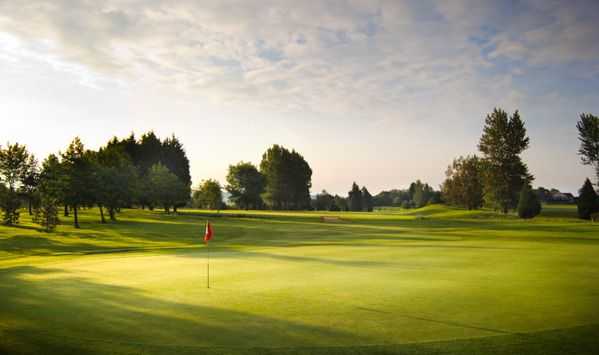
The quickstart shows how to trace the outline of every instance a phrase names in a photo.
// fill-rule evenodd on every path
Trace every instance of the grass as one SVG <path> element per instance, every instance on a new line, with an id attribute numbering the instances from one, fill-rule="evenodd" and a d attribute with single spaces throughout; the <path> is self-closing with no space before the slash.
<path id="1" fill-rule="evenodd" d="M 543 215 L 529 222 L 488 211 L 468 211 L 436 205 L 417 210 L 384 210 L 372 213 L 225 211 L 217 215 L 211 211 L 185 210 L 178 216 L 130 209 L 119 215 L 119 223 L 101 225 L 96 209 L 83 210 L 81 231 L 63 224 L 56 233 L 43 233 L 22 214 L 23 222 L 18 228 L 0 227 L 0 352 L 11 353 L 183 354 L 188 353 L 229 354 L 492 354 L 515 353 L 538 354 L 599 354 L 599 225 L 575 219 L 575 210 L 570 206 L 546 206 Z M 207 218 L 214 224 L 215 238 L 210 247 L 212 288 L 205 288 L 207 248 L 202 245 L 203 224 Z M 342 218 L 338 223 L 322 223 L 320 217 L 326 214 Z"/>

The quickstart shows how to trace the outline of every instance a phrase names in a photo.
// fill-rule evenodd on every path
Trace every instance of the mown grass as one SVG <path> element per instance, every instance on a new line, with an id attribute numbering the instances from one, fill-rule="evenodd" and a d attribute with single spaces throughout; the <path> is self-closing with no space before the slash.
<path id="1" fill-rule="evenodd" d="M 593 353 L 599 352 L 599 226 L 575 219 L 572 206 L 546 206 L 543 215 L 529 222 L 488 211 L 468 211 L 436 205 L 417 210 L 388 210 L 371 213 L 224 211 L 183 210 L 178 216 L 139 210 L 123 210 L 118 223 L 101 225 L 95 209 L 83 211 L 81 231 L 64 224 L 53 234 L 41 232 L 24 217 L 20 227 L 0 227 L 0 350 L 9 353 L 106 353 L 317 354 L 427 354 L 479 354 L 524 353 L 532 354 Z M 207 248 L 201 242 L 205 220 L 212 221 L 216 234 L 210 246 L 212 289 L 205 288 Z M 338 216 L 339 222 L 321 223 L 322 215 Z"/>

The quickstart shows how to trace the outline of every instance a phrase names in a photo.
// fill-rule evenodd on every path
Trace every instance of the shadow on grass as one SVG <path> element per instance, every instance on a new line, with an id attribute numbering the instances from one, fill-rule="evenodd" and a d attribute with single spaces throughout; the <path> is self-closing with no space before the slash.
<path id="1" fill-rule="evenodd" d="M 177 353 L 180 347 L 218 347 L 235 346 L 252 347 L 270 344 L 282 346 L 286 344 L 298 346 L 304 344 L 356 343 L 361 340 L 355 335 L 329 328 L 309 325 L 221 308 L 175 302 L 153 297 L 136 288 L 100 283 L 87 278 L 72 276 L 64 269 L 44 269 L 31 266 L 22 266 L 0 270 L 0 292 L 2 299 L 0 306 L 0 353 L 32 353 L 57 354 L 118 353 L 124 351 L 143 353 L 146 346 L 167 349 L 169 353 Z"/>

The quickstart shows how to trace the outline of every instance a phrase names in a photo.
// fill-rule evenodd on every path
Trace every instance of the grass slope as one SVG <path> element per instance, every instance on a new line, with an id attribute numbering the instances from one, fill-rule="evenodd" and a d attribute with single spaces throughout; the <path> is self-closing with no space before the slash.
<path id="1" fill-rule="evenodd" d="M 83 211 L 81 231 L 64 224 L 57 233 L 44 234 L 26 220 L 17 228 L 0 227 L 0 351 L 8 353 L 116 353 L 305 354 L 384 354 L 391 353 L 484 354 L 505 353 L 554 354 L 598 353 L 599 325 L 599 226 L 574 219 L 575 210 L 569 206 L 547 206 L 541 216 L 529 222 L 487 211 L 469 211 L 435 206 L 412 211 L 383 210 L 376 213 L 352 213 L 227 211 L 218 216 L 208 211 L 187 210 L 176 216 L 167 216 L 155 211 L 124 210 L 118 223 L 101 225 L 96 210 Z M 201 241 L 205 219 L 211 219 L 217 235 L 210 246 L 212 289 L 205 288 L 206 250 Z M 342 218 L 338 223 L 322 223 L 319 216 L 328 214 Z"/>

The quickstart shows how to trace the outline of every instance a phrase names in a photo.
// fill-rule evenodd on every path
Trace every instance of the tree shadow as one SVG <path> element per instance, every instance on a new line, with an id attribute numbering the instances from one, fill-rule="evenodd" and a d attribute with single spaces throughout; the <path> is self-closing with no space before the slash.
<path id="1" fill-rule="evenodd" d="M 176 353 L 177 347 L 190 347 L 199 351 L 204 348 L 240 346 L 251 347 L 268 345 L 281 346 L 322 345 L 356 343 L 362 340 L 354 334 L 317 326 L 228 309 L 176 302 L 154 297 L 140 289 L 124 286 L 100 283 L 90 279 L 71 275 L 67 270 L 39 268 L 31 265 L 0 269 L 0 293 L 2 300 L 0 307 L 0 352 L 11 353 L 27 352 L 32 353 L 114 353 L 133 350 L 140 353 L 147 347 L 163 348 Z"/>

